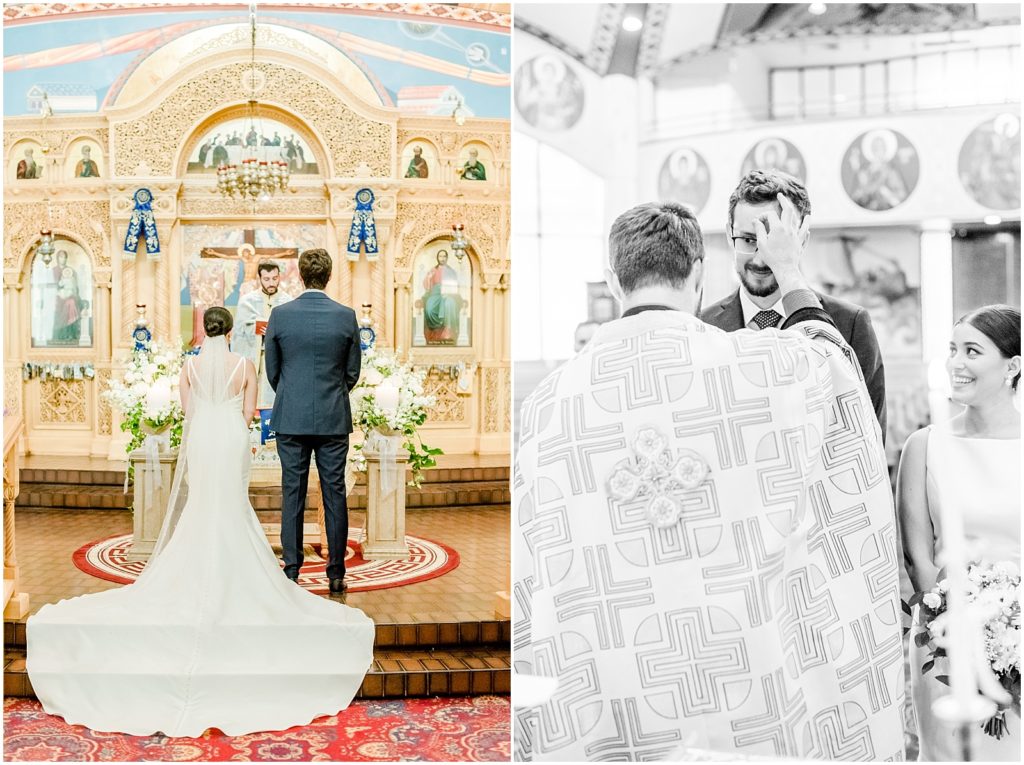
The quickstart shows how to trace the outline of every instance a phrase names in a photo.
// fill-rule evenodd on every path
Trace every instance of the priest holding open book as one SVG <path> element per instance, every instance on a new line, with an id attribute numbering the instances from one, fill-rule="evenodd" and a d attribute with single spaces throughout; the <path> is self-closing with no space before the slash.
<path id="1" fill-rule="evenodd" d="M 273 406 L 275 394 L 266 377 L 263 350 L 263 340 L 271 310 L 294 299 L 279 288 L 281 275 L 279 265 L 270 259 L 258 263 L 257 274 L 260 288 L 241 296 L 238 303 L 231 349 L 253 362 L 258 374 L 258 390 L 257 407 L 263 420 L 267 419 Z"/>

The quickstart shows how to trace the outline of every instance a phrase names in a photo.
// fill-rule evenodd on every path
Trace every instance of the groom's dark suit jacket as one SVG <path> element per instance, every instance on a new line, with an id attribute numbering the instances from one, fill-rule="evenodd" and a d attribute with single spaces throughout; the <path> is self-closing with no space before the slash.
<path id="1" fill-rule="evenodd" d="M 293 301 L 275 307 L 270 315 L 265 338 L 265 360 L 267 377 L 276 395 L 270 427 L 277 433 L 299 435 L 343 435 L 353 432 L 349 392 L 358 380 L 362 363 L 356 315 L 353 309 L 336 302 L 321 292 L 305 292 Z"/>
<path id="2" fill-rule="evenodd" d="M 860 306 L 821 293 L 817 293 L 824 309 L 833 319 L 838 329 L 853 350 L 860 363 L 867 389 L 879 423 L 884 441 L 886 430 L 886 409 L 884 368 L 881 355 L 868 312 Z M 739 290 L 704 310 L 700 316 L 702 321 L 730 332 L 745 328 Z"/>

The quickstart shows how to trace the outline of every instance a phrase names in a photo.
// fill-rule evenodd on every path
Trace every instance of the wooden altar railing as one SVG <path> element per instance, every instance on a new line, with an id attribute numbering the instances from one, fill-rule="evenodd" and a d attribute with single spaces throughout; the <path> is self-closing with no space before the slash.
<path id="1" fill-rule="evenodd" d="M 16 557 L 15 534 L 15 501 L 19 492 L 19 473 L 17 447 L 19 438 L 24 430 L 23 419 L 19 416 L 8 416 L 3 419 L 4 441 L 3 482 L 4 517 L 4 619 L 21 619 L 29 612 L 29 597 L 27 593 L 18 592 L 19 574 Z"/>

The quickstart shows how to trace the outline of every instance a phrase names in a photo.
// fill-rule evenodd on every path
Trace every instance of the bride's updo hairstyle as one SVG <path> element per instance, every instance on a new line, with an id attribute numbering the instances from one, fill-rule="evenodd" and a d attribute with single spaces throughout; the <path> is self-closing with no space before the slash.
<path id="1" fill-rule="evenodd" d="M 967 323 L 985 335 L 996 347 L 1004 358 L 1010 358 L 1021 355 L 1021 312 L 1010 305 L 996 304 L 979 308 L 961 318 L 956 324 Z M 1019 371 L 1012 381 L 1012 389 L 1016 391 L 1021 376 Z"/>
<path id="2" fill-rule="evenodd" d="M 206 310 L 203 317 L 205 336 L 214 337 L 225 335 L 232 330 L 233 324 L 233 318 L 230 312 L 225 307 L 215 306 Z"/>

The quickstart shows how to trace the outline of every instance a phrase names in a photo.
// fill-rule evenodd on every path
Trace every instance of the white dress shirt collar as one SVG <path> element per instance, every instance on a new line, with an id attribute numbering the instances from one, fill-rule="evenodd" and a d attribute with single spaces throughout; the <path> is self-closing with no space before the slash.
<path id="1" fill-rule="evenodd" d="M 774 304 L 766 308 L 761 308 L 755 304 L 745 290 L 741 286 L 739 293 L 744 323 L 744 327 L 751 328 L 757 328 L 756 324 L 752 324 L 754 316 L 764 310 L 773 310 L 780 314 L 782 318 L 779 323 L 781 325 L 787 314 L 781 298 L 781 294 Z"/>

